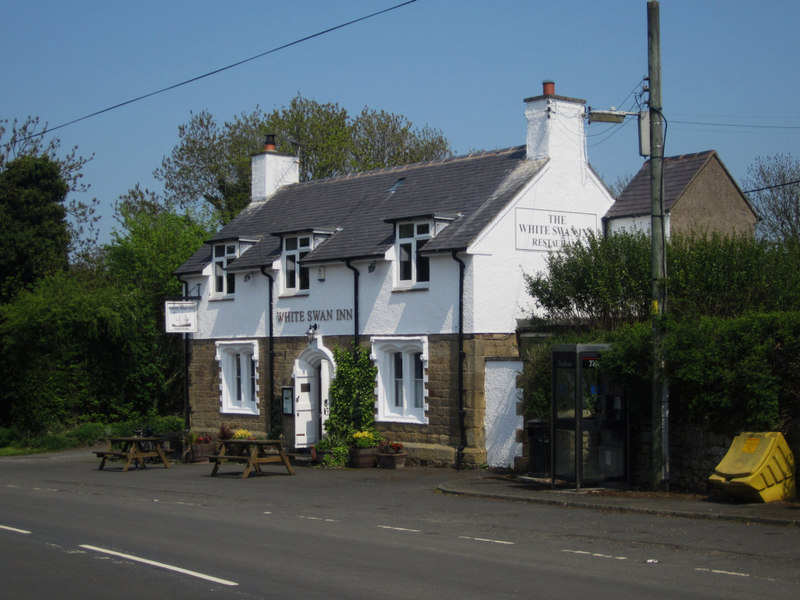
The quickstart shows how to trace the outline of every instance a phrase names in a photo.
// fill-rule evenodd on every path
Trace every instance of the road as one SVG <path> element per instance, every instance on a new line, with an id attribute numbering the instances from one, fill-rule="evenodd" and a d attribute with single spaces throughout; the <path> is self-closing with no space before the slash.
<path id="1" fill-rule="evenodd" d="M 594 599 L 629 597 L 666 598 L 797 598 L 800 581 L 800 533 L 795 528 L 602 512 L 444 495 L 434 491 L 436 484 L 449 478 L 470 477 L 475 473 L 428 468 L 387 471 L 372 469 L 338 471 L 298 468 L 293 478 L 276 466 L 269 475 L 242 480 L 234 475 L 210 478 L 210 465 L 177 465 L 168 470 L 158 467 L 128 472 L 96 470 L 96 461 L 84 452 L 36 458 L 0 459 L 0 574 L 4 598 L 202 599 L 207 598 L 367 598 L 474 599 L 590 597 Z"/>

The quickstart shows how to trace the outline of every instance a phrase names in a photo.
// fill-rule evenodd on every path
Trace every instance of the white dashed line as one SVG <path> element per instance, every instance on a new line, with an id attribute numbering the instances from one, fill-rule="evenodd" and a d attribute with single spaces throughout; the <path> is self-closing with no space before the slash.
<path id="1" fill-rule="evenodd" d="M 491 543 L 503 545 L 515 545 L 515 543 L 510 541 L 491 539 L 474 537 L 466 536 L 459 536 L 459 539 L 464 539 L 478 542 Z"/>
<path id="2" fill-rule="evenodd" d="M 628 560 L 627 557 L 619 556 L 607 555 L 600 553 L 594 553 L 586 551 L 577 550 L 563 549 L 562 552 L 595 557 L 597 558 L 601 558 L 619 560 Z"/>
<path id="3" fill-rule="evenodd" d="M 405 528 L 389 526 L 381 525 L 376 526 L 379 528 L 390 530 L 406 532 L 417 533 L 421 533 L 421 530 Z"/>
<path id="4" fill-rule="evenodd" d="M 238 586 L 238 583 L 198 572 L 185 569 L 175 566 L 131 555 L 89 545 L 80 545 L 79 547 L 103 554 L 113 556 L 159 568 L 183 574 L 215 583 L 228 586 Z"/>
<path id="5" fill-rule="evenodd" d="M 31 532 L 26 530 L 16 528 L 7 526 L 0 525 L 0 529 L 7 531 L 8 531 L 21 534 L 31 534 Z"/>
<path id="6" fill-rule="evenodd" d="M 715 574 L 727 575 L 741 577 L 749 577 L 751 574 L 744 573 L 734 572 L 704 568 L 695 568 L 695 571 L 702 572 L 707 572 Z"/>

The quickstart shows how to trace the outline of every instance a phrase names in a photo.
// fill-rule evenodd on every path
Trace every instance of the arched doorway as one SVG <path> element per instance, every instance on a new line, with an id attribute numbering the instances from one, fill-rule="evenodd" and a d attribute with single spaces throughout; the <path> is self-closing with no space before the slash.
<path id="1" fill-rule="evenodd" d="M 301 353 L 295 361 L 293 370 L 295 405 L 294 415 L 295 419 L 295 431 L 294 448 L 309 448 L 319 441 L 324 432 L 324 427 L 330 412 L 329 395 L 329 388 L 334 369 L 333 354 L 323 345 L 321 335 L 312 341 Z"/>

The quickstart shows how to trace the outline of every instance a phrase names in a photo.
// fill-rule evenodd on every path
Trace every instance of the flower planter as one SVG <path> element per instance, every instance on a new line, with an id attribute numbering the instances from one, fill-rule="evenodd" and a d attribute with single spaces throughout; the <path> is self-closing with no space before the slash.
<path id="1" fill-rule="evenodd" d="M 379 468 L 392 469 L 399 469 L 404 468 L 406 462 L 407 454 L 405 453 L 394 453 L 384 454 L 378 453 L 376 456 L 377 464 Z"/>
<path id="2" fill-rule="evenodd" d="M 370 468 L 375 466 L 375 458 L 377 454 L 377 447 L 371 447 L 369 448 L 350 448 L 349 453 L 349 461 L 348 465 L 352 468 Z"/>
<path id="3" fill-rule="evenodd" d="M 191 454 L 191 461 L 194 463 L 204 463 L 209 462 L 209 456 L 215 453 L 216 444 L 212 442 L 213 443 L 197 443 L 192 445 Z"/>

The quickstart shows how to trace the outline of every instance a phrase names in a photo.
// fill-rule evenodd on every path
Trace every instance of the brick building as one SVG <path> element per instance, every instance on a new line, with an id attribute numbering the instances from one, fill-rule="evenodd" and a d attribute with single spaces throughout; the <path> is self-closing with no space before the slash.
<path id="1" fill-rule="evenodd" d="M 709 151 L 663 158 L 665 228 L 668 236 L 670 232 L 685 233 L 705 231 L 726 234 L 742 233 L 753 234 L 758 217 L 754 209 L 715 151 Z M 622 192 L 605 217 L 607 232 L 611 233 L 625 229 L 639 229 L 649 232 L 651 215 L 650 164 L 648 160 Z"/>
<path id="2" fill-rule="evenodd" d="M 196 296 L 196 331 L 190 335 L 189 392 L 192 428 L 213 430 L 223 423 L 269 432 L 278 414 L 270 410 L 273 402 L 281 404 L 281 427 L 289 449 L 299 451 L 310 447 L 323 435 L 328 409 L 328 388 L 334 372 L 333 347 L 367 347 L 378 370 L 375 391 L 376 428 L 404 444 L 412 457 L 430 464 L 513 466 L 521 460 L 524 430 L 515 379 L 522 366 L 517 343 L 517 322 L 533 310 L 521 274 L 545 269 L 546 253 L 588 230 L 597 231 L 614 198 L 586 161 L 584 100 L 556 95 L 553 82 L 545 82 L 542 94 L 525 100 L 526 145 L 507 149 L 299 184 L 297 158 L 277 153 L 269 140 L 264 152 L 253 157 L 252 202 L 177 270 L 188 296 Z"/>

